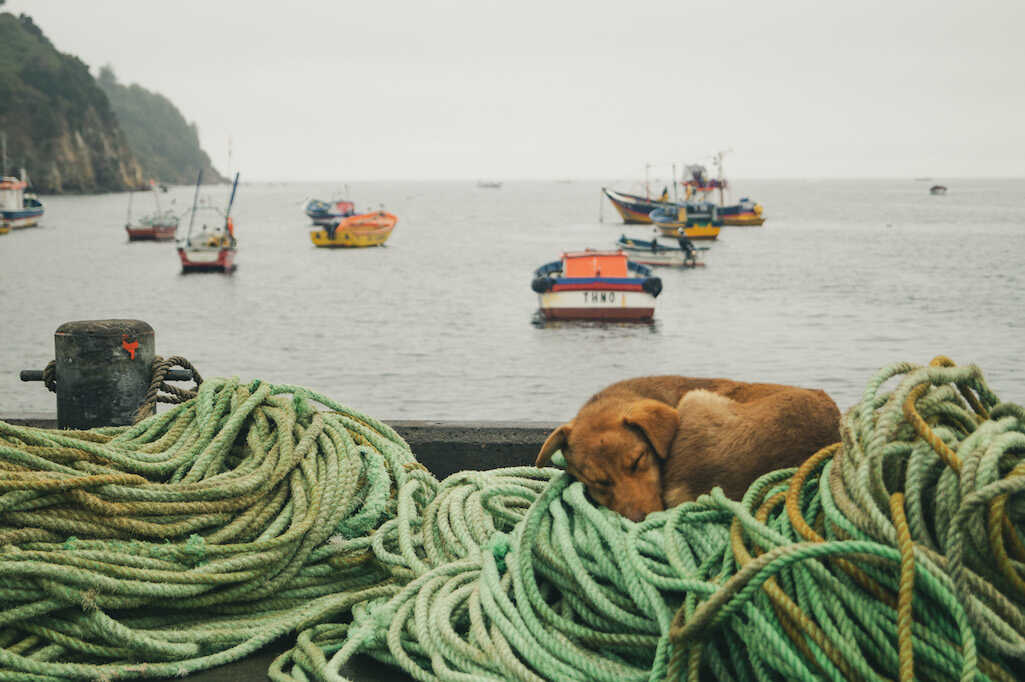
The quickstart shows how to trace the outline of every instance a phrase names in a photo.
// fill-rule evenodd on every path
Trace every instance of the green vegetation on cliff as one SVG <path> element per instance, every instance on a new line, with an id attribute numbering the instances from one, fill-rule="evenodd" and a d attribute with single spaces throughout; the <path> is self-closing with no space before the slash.
<path id="1" fill-rule="evenodd" d="M 174 105 L 164 97 L 136 85 L 126 86 L 119 84 L 110 68 L 102 68 L 99 81 L 93 78 L 88 66 L 76 57 L 58 51 L 29 16 L 0 12 L 0 132 L 6 133 L 9 173 L 25 167 L 35 190 L 45 193 L 113 191 L 144 187 L 150 178 L 167 183 L 192 183 L 201 167 L 207 182 L 224 181 L 200 147 L 196 125 L 188 123 Z"/>
<path id="2" fill-rule="evenodd" d="M 225 181 L 213 167 L 207 154 L 201 149 L 196 125 L 187 121 L 173 103 L 162 95 L 147 90 L 137 84 L 127 85 L 119 84 L 111 66 L 104 66 L 100 71 L 97 81 L 107 96 L 131 148 L 142 167 L 146 177 L 169 183 L 193 183 L 197 172 L 202 167 L 205 181 L 211 183 Z"/>
<path id="3" fill-rule="evenodd" d="M 6 133 L 10 167 L 27 169 L 35 187 L 42 192 L 117 190 L 141 185 L 142 171 L 130 150 L 106 96 L 96 83 L 85 64 L 75 57 L 58 52 L 28 16 L 0 12 L 0 129 Z"/>

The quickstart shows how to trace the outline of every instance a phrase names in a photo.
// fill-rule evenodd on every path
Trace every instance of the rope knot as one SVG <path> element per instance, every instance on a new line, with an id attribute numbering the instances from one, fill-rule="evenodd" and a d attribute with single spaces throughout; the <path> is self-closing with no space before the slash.
<path id="1" fill-rule="evenodd" d="M 505 558 L 511 550 L 511 538 L 505 533 L 501 531 L 496 531 L 490 538 L 488 542 L 487 547 L 495 559 L 499 573 L 504 573 L 507 569 Z"/>

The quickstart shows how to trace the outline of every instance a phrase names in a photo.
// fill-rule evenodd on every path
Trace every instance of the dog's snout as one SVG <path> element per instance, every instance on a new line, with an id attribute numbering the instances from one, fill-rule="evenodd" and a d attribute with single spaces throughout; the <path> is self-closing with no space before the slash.
<path id="1" fill-rule="evenodd" d="M 648 500 L 626 505 L 621 509 L 617 511 L 630 520 L 634 522 L 640 522 L 644 520 L 649 513 L 660 511 L 664 509 L 661 499 L 655 499 L 653 500 Z"/>

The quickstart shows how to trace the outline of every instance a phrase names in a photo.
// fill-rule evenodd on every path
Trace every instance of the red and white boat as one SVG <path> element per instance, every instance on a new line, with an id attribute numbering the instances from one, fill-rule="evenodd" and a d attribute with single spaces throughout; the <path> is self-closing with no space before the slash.
<path id="1" fill-rule="evenodd" d="M 234 224 L 230 216 L 231 209 L 237 189 L 238 173 L 236 173 L 229 202 L 221 223 L 222 215 L 214 208 L 197 206 L 199 187 L 201 182 L 202 172 L 200 172 L 188 231 L 185 237 L 178 239 L 177 246 L 183 273 L 198 272 L 233 272 L 236 266 L 235 261 L 237 246 Z M 213 219 L 203 223 L 198 233 L 193 234 L 193 228 L 197 215 L 206 208 L 206 215 L 215 214 Z"/>
<path id="2" fill-rule="evenodd" d="M 155 184 L 151 180 L 150 184 L 156 204 L 156 211 L 139 219 L 137 223 L 132 222 L 131 216 L 132 200 L 133 193 L 129 193 L 129 207 L 125 228 L 128 235 L 129 241 L 166 241 L 174 238 L 179 224 L 179 218 L 172 210 L 161 210 L 160 203 Z"/>
<path id="3" fill-rule="evenodd" d="M 546 264 L 537 269 L 531 287 L 538 294 L 541 315 L 547 320 L 648 321 L 653 318 L 655 300 L 662 289 L 662 282 L 648 267 L 632 262 L 622 250 L 602 251 L 589 250 L 564 253 L 561 260 Z"/>

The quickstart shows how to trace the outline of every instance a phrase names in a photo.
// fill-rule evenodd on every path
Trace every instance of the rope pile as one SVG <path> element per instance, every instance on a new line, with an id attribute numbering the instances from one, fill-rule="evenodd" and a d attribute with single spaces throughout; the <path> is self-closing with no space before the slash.
<path id="1" fill-rule="evenodd" d="M 0 679 L 152 677 L 183 674 L 240 658 L 283 634 L 295 634 L 296 646 L 276 659 L 268 674 L 275 680 L 338 680 L 352 655 L 366 653 L 424 680 L 909 679 L 1013 680 L 1025 671 L 1025 410 L 996 398 L 977 369 L 938 359 L 928 368 L 902 363 L 881 370 L 842 423 L 843 442 L 820 452 L 799 469 L 776 472 L 759 479 L 738 503 L 718 492 L 635 523 L 590 503 L 581 484 L 556 469 L 523 468 L 459 473 L 439 482 L 416 463 L 405 444 L 387 427 L 302 388 L 213 379 L 202 384 L 196 398 L 131 427 L 61 432 L 0 426 Z"/>

